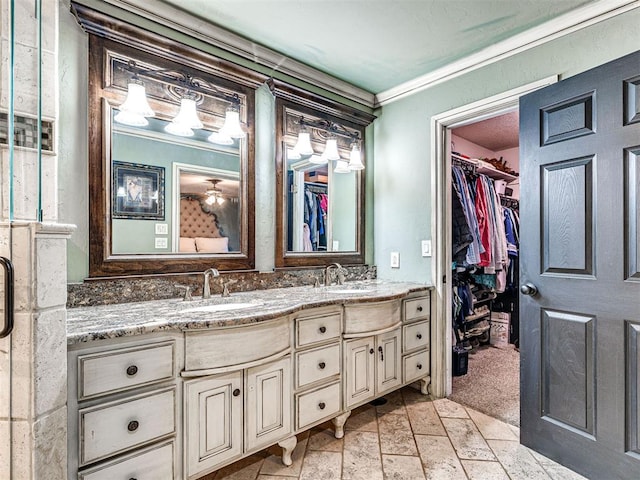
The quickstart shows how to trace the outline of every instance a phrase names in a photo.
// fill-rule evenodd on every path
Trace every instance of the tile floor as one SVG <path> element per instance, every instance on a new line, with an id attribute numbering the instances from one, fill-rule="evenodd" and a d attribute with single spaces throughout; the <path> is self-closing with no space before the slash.
<path id="1" fill-rule="evenodd" d="M 409 386 L 386 396 L 388 403 L 376 407 L 365 405 L 353 411 L 345 426 L 344 439 L 335 439 L 330 421 L 298 436 L 298 443 L 293 455 L 294 464 L 287 468 L 280 463 L 280 447 L 275 446 L 206 476 L 200 480 L 465 480 L 539 480 L 585 480 L 581 476 L 520 445 L 518 441 L 519 429 L 446 399 L 431 400 Z"/>

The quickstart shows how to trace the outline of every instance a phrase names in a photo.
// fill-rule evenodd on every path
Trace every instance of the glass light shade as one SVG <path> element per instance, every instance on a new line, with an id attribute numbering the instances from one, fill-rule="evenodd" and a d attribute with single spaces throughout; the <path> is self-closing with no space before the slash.
<path id="1" fill-rule="evenodd" d="M 226 111 L 225 121 L 223 126 L 220 130 L 220 133 L 234 139 L 245 138 L 246 134 L 242 128 L 239 118 L 239 112 L 236 107 L 229 107 Z"/>
<path id="2" fill-rule="evenodd" d="M 212 132 L 210 136 L 206 139 L 209 141 L 216 144 L 223 145 L 233 145 L 234 141 L 232 138 L 226 135 L 221 131 L 217 132 Z"/>
<path id="3" fill-rule="evenodd" d="M 328 163 L 328 159 L 324 155 L 313 155 L 309 158 L 309 162 L 311 163 L 318 164 L 326 164 Z"/>
<path id="4" fill-rule="evenodd" d="M 119 123 L 131 126 L 139 127 L 143 127 L 148 125 L 148 120 L 143 116 L 136 113 L 124 111 L 120 110 L 114 117 L 114 120 Z"/>
<path id="5" fill-rule="evenodd" d="M 349 170 L 360 170 L 364 169 L 364 165 L 363 165 L 361 157 L 361 153 L 358 145 L 354 143 L 351 150 L 350 155 L 350 160 L 348 166 Z"/>
<path id="6" fill-rule="evenodd" d="M 323 155 L 329 160 L 335 161 L 340 160 L 340 157 L 337 146 L 337 140 L 334 138 L 329 138 L 326 142 L 325 149 Z"/>
<path id="7" fill-rule="evenodd" d="M 203 128 L 203 124 L 199 119 L 197 113 L 196 106 L 196 102 L 191 98 L 182 98 L 181 100 L 180 109 L 177 115 L 172 121 L 172 123 L 177 123 L 182 124 L 192 129 L 199 129 Z"/>
<path id="8" fill-rule="evenodd" d="M 123 104 L 118 108 L 122 112 L 126 112 L 144 117 L 153 117 L 155 114 L 149 105 L 146 96 L 146 91 L 144 86 L 141 82 L 132 80 L 128 84 L 128 91 L 127 96 Z"/>
<path id="9" fill-rule="evenodd" d="M 310 134 L 305 131 L 301 131 L 298 135 L 298 139 L 293 151 L 302 156 L 306 156 L 313 155 L 314 152 L 310 140 Z"/>
<path id="10" fill-rule="evenodd" d="M 168 133 L 179 136 L 186 137 L 190 137 L 194 136 L 193 130 L 187 125 L 181 123 L 171 122 L 164 127 L 164 130 Z"/>
<path id="11" fill-rule="evenodd" d="M 223 197 L 219 196 L 217 198 L 216 196 L 216 201 L 218 205 L 222 205 L 225 201 L 225 199 Z"/>
<path id="12" fill-rule="evenodd" d="M 211 205 L 215 203 L 216 202 L 216 198 L 215 195 L 211 195 L 206 198 L 205 202 L 207 205 Z"/>
<path id="13" fill-rule="evenodd" d="M 351 171 L 348 166 L 348 162 L 343 160 L 336 161 L 336 165 L 334 169 L 334 173 L 350 173 Z"/>
<path id="14" fill-rule="evenodd" d="M 287 159 L 290 160 L 299 160 L 302 158 L 301 156 L 295 149 L 287 148 Z"/>

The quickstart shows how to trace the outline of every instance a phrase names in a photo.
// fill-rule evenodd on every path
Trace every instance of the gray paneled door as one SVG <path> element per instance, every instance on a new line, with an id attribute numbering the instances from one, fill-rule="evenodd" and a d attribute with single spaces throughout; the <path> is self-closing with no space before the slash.
<path id="1" fill-rule="evenodd" d="M 520 102 L 521 226 L 521 435 L 522 443 L 592 479 L 640 479 L 640 51 L 523 97 Z"/>

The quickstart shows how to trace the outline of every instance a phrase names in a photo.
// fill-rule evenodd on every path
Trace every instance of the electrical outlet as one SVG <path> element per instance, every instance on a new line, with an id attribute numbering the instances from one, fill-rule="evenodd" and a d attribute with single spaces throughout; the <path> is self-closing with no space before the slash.
<path id="1" fill-rule="evenodd" d="M 165 237 L 156 237 L 155 240 L 155 248 L 158 249 L 166 249 L 168 246 L 168 239 Z"/>
<path id="2" fill-rule="evenodd" d="M 400 261 L 399 252 L 391 252 L 390 257 L 390 264 L 391 268 L 399 268 L 400 266 Z"/>
<path id="3" fill-rule="evenodd" d="M 425 257 L 431 257 L 432 255 L 432 247 L 431 240 L 422 240 L 421 244 L 422 256 Z"/>

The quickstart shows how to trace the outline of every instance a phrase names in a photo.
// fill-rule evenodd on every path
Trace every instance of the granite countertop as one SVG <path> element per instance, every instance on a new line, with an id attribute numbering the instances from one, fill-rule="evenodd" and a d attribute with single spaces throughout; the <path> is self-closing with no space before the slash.
<path id="1" fill-rule="evenodd" d="M 213 295 L 211 299 L 205 300 L 195 296 L 191 302 L 175 299 L 74 308 L 67 310 L 67 341 L 69 345 L 97 340 L 157 332 L 192 330 L 240 325 L 265 321 L 308 308 L 332 305 L 381 301 L 405 297 L 408 293 L 430 289 L 430 285 L 407 282 L 392 282 L 380 280 L 349 282 L 339 286 L 313 288 L 308 286 L 283 288 L 234 293 L 225 298 Z"/>

